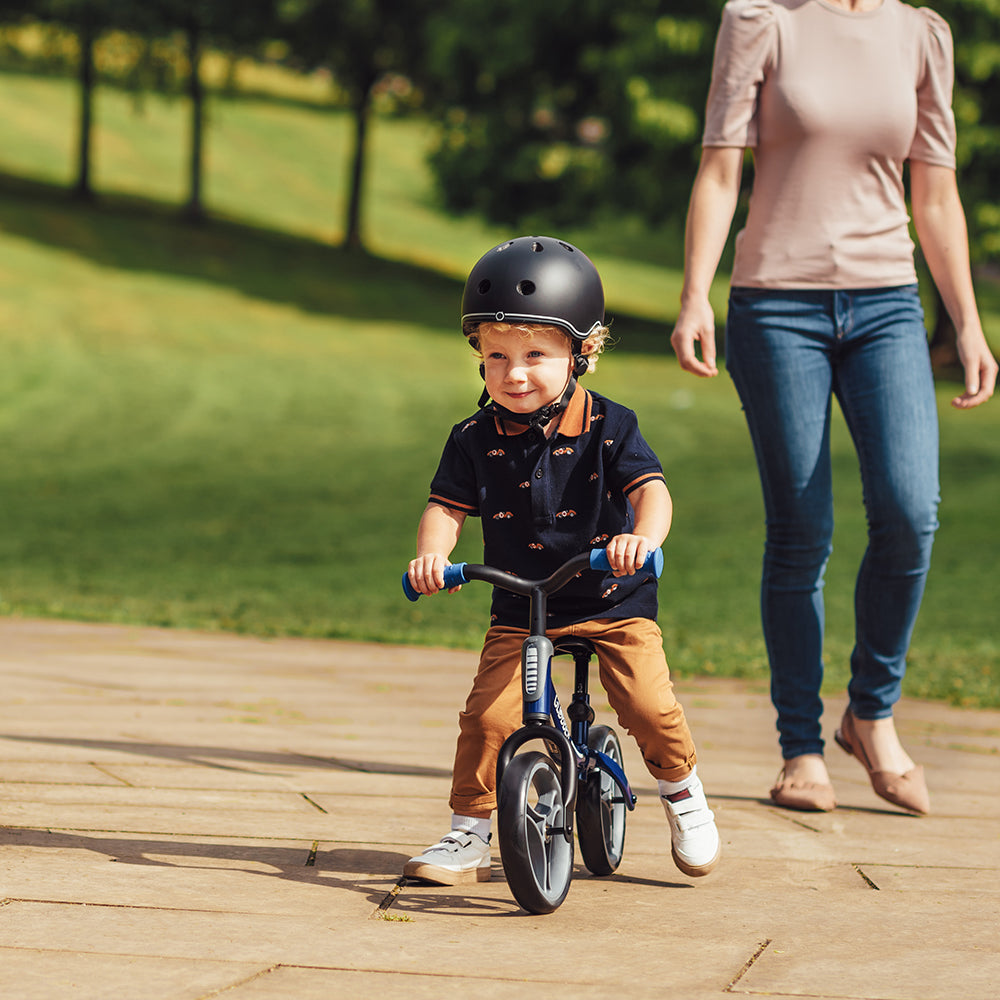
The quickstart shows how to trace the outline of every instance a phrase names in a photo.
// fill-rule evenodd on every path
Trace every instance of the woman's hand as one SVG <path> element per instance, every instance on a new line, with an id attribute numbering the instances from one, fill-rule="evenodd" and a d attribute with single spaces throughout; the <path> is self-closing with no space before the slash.
<path id="1" fill-rule="evenodd" d="M 700 377 L 711 377 L 717 375 L 714 313 L 707 297 L 682 306 L 671 339 L 671 343 L 682 369 Z M 700 358 L 698 351 L 700 346 Z"/>
<path id="2" fill-rule="evenodd" d="M 994 393 L 998 372 L 998 364 L 991 352 L 984 336 L 981 331 L 969 337 L 959 336 L 957 342 L 959 356 L 965 372 L 965 392 L 951 400 L 951 406 L 960 409 L 971 409 L 988 400 Z"/>

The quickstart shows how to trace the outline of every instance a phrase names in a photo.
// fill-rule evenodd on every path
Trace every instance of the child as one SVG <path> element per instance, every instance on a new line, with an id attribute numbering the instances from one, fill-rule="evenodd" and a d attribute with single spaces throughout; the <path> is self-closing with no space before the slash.
<path id="1" fill-rule="evenodd" d="M 674 862 L 688 876 L 708 875 L 720 857 L 719 837 L 695 768 L 696 754 L 682 708 L 674 697 L 659 630 L 655 576 L 637 573 L 649 551 L 661 545 L 669 530 L 673 510 L 659 461 L 641 436 L 634 412 L 577 385 L 577 378 L 593 369 L 606 337 L 602 280 L 590 260 L 575 247 L 549 237 L 523 237 L 501 244 L 482 257 L 469 276 L 463 299 L 463 331 L 480 358 L 485 387 L 478 414 L 455 426 L 445 447 L 418 530 L 416 558 L 408 566 L 409 581 L 419 594 L 433 594 L 444 587 L 443 572 L 468 515 L 482 518 L 485 562 L 530 579 L 545 578 L 572 555 L 605 544 L 612 570 L 603 581 L 596 572 L 585 572 L 549 598 L 549 637 L 574 635 L 589 638 L 597 649 L 601 682 L 621 724 L 636 738 L 649 772 L 656 778 L 670 827 Z M 444 885 L 490 880 L 490 817 L 496 806 L 495 765 L 503 741 L 521 725 L 520 649 L 527 630 L 528 598 L 495 587 L 491 619 L 473 686 L 460 722 L 450 803 L 453 813 L 450 833 L 404 866 L 404 875 Z"/>

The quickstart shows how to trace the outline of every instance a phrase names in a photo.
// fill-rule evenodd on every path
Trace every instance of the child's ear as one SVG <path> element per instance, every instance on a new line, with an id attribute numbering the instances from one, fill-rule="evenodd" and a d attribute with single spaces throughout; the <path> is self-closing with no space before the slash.
<path id="1" fill-rule="evenodd" d="M 574 376 L 579 377 L 588 373 L 590 365 L 589 359 L 589 355 L 593 353 L 595 349 L 594 341 L 586 340 L 580 344 L 578 349 L 575 349 L 573 354 L 574 362 L 574 368 L 573 372 Z"/>

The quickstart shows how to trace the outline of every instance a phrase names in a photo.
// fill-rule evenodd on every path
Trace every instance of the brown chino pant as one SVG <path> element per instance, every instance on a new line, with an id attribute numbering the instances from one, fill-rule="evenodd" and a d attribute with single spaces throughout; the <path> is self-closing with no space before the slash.
<path id="1" fill-rule="evenodd" d="M 621 726 L 636 739 L 650 775 L 673 782 L 686 776 L 696 763 L 696 750 L 680 703 L 675 698 L 658 625 L 648 618 L 617 620 L 593 620 L 548 632 L 550 640 L 574 635 L 592 640 L 597 650 L 600 681 Z M 464 711 L 459 715 L 460 733 L 457 744 L 450 803 L 453 813 L 474 817 L 488 817 L 496 807 L 495 771 L 498 754 L 506 738 L 521 726 L 522 700 L 520 673 L 521 648 L 526 630 L 496 625 L 486 633 L 478 670 Z"/>

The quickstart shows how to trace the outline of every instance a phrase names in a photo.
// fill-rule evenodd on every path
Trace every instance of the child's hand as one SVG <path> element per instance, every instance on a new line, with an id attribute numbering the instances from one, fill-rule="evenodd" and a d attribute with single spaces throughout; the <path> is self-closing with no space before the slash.
<path id="1" fill-rule="evenodd" d="M 421 595 L 429 595 L 439 592 L 444 586 L 444 568 L 451 564 L 446 557 L 438 553 L 428 553 L 411 560 L 408 569 L 408 575 L 411 586 Z M 454 593 L 461 589 L 460 585 L 449 589 L 449 593 Z"/>
<path id="2" fill-rule="evenodd" d="M 609 562 L 616 577 L 628 575 L 633 575 L 642 568 L 648 553 L 656 547 L 644 536 L 632 534 L 622 534 L 612 538 L 606 549 Z"/>

